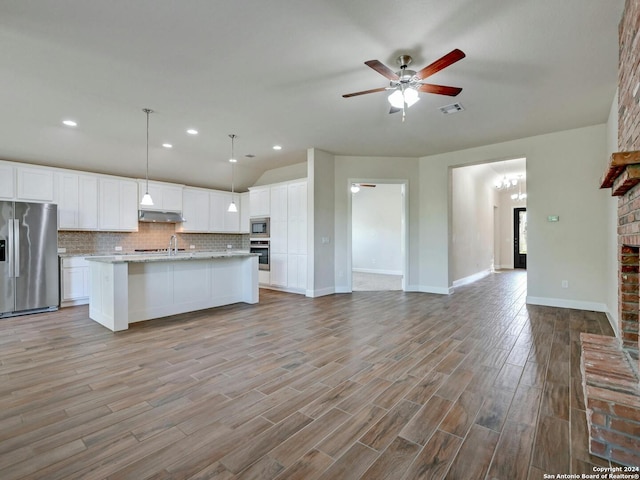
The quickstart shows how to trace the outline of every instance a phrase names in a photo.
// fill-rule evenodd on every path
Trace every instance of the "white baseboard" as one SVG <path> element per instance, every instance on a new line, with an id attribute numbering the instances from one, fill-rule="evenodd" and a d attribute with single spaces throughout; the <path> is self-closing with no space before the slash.
<path id="1" fill-rule="evenodd" d="M 609 323 L 613 330 L 616 337 L 619 337 L 618 325 L 617 318 L 614 318 L 610 312 L 607 307 L 606 315 Z"/>
<path id="2" fill-rule="evenodd" d="M 508 270 L 513 270 L 514 268 L 513 264 L 506 264 L 504 265 L 494 265 L 494 270 L 505 270 L 510 269 Z"/>
<path id="3" fill-rule="evenodd" d="M 409 285 L 405 287 L 405 292 L 413 292 L 428 293 L 441 294 L 448 295 L 453 293 L 453 288 L 449 287 L 438 287 L 418 285 Z"/>
<path id="4" fill-rule="evenodd" d="M 352 293 L 352 290 L 347 288 L 346 286 L 335 287 L 335 293 Z"/>
<path id="5" fill-rule="evenodd" d="M 483 271 L 474 274 L 454 281 L 453 284 L 453 288 L 469 284 L 481 279 L 487 276 L 492 272 L 488 269 Z"/>
<path id="6" fill-rule="evenodd" d="M 402 270 L 392 270 L 376 269 L 354 268 L 352 270 L 353 272 L 364 273 L 380 274 L 391 275 L 402 275 Z"/>
<path id="7" fill-rule="evenodd" d="M 333 287 L 327 287 L 323 289 L 312 290 L 308 289 L 306 291 L 306 297 L 314 298 L 329 295 L 336 293 L 336 289 Z"/>
<path id="8" fill-rule="evenodd" d="M 544 297 L 537 297 L 527 296 L 526 301 L 527 304 L 564 308 L 568 308 L 580 310 L 602 312 L 607 312 L 608 310 L 604 303 L 592 302 Z"/>

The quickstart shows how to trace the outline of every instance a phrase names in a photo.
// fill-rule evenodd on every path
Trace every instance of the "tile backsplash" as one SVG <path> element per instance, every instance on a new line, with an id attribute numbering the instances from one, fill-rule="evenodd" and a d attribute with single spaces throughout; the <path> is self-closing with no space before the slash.
<path id="1" fill-rule="evenodd" d="M 137 249 L 156 249 L 167 248 L 171 235 L 177 235 L 178 241 L 178 248 L 189 250 L 190 245 L 194 245 L 196 250 L 225 250 L 229 244 L 235 249 L 249 249 L 249 234 L 223 234 L 183 233 L 175 232 L 175 224 L 139 223 L 139 231 L 130 233 L 120 232 L 88 232 L 62 231 L 58 232 L 58 248 L 65 248 L 67 254 L 111 254 L 115 252 L 115 246 L 121 246 L 123 253 L 130 253 Z"/>

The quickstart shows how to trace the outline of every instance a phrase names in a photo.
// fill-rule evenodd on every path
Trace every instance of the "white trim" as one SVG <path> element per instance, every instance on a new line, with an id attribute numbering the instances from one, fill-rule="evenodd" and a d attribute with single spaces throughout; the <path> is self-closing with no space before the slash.
<path id="1" fill-rule="evenodd" d="M 481 271 L 453 282 L 453 288 L 469 284 L 479 280 L 491 274 L 491 269 L 486 269 L 488 270 Z"/>
<path id="2" fill-rule="evenodd" d="M 413 292 L 428 293 L 441 294 L 448 295 L 453 293 L 453 287 L 438 287 L 418 285 L 408 285 L 405 290 L 407 292 Z"/>
<path id="3" fill-rule="evenodd" d="M 377 269 L 357 268 L 353 268 L 351 272 L 366 273 L 378 274 L 391 275 L 402 275 L 402 270 L 391 270 Z"/>
<path id="4" fill-rule="evenodd" d="M 514 269 L 513 264 L 507 264 L 503 265 L 494 265 L 494 270 L 512 270 Z"/>
<path id="5" fill-rule="evenodd" d="M 346 293 L 354 293 L 348 287 L 344 286 L 339 286 L 335 288 L 335 293 L 343 294 Z M 307 296 L 309 296 L 308 294 Z"/>
<path id="6" fill-rule="evenodd" d="M 563 299 L 543 297 L 537 297 L 527 296 L 526 301 L 527 304 L 564 308 L 568 308 L 580 310 L 601 312 L 606 313 L 608 310 L 604 303 L 594 302 L 588 302 L 576 300 Z"/>
<path id="7" fill-rule="evenodd" d="M 613 317 L 608 308 L 607 308 L 605 312 L 606 315 L 609 323 L 616 337 L 619 337 L 619 334 L 617 322 L 615 318 Z"/>
<path id="8" fill-rule="evenodd" d="M 307 290 L 306 292 L 306 296 L 312 298 L 329 295 L 336 293 L 335 288 L 333 287 L 327 287 L 323 289 L 311 290 Z"/>

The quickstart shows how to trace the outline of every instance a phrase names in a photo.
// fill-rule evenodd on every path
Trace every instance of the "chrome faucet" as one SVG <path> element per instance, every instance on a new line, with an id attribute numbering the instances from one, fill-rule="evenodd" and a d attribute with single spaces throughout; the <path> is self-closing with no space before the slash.
<path id="1" fill-rule="evenodd" d="M 171 235 L 169 243 L 168 254 L 170 257 L 173 253 L 173 255 L 177 255 L 178 251 L 177 235 Z M 172 250 L 173 248 L 173 252 L 172 254 Z"/>

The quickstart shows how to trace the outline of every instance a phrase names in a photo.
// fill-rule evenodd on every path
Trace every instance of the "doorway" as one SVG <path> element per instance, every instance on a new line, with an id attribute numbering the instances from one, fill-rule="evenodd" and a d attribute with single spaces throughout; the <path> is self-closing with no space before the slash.
<path id="1" fill-rule="evenodd" d="M 514 268 L 527 269 L 527 210 L 523 207 L 514 208 L 514 218 L 513 222 L 514 228 Z"/>
<path id="2" fill-rule="evenodd" d="M 405 244 L 406 240 L 405 203 L 405 183 L 383 183 L 379 181 L 369 181 L 367 182 L 353 182 L 351 192 L 351 291 L 372 291 L 405 290 Z"/>

